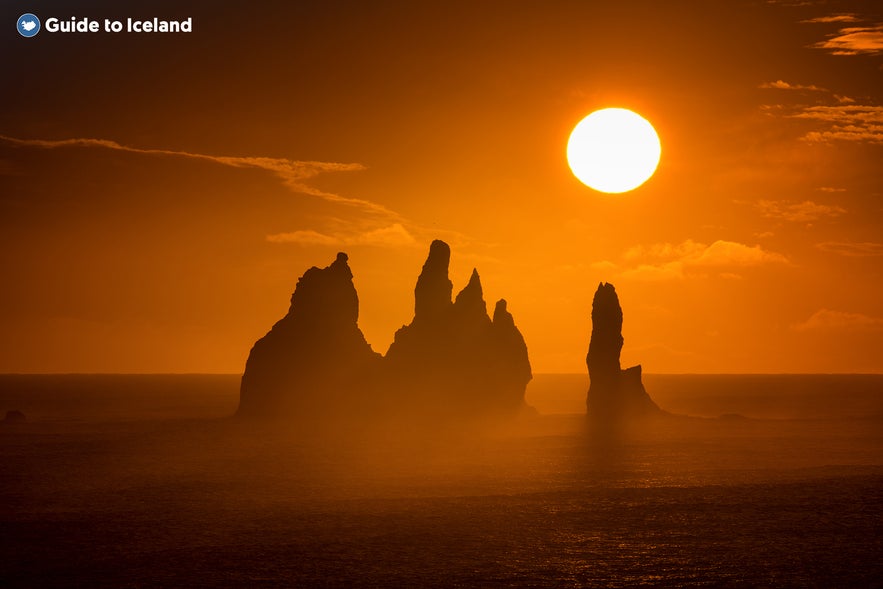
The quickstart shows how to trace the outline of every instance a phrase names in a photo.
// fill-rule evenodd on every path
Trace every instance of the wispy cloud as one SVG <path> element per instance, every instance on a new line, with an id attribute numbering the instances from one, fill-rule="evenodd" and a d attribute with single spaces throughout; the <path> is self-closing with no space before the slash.
<path id="1" fill-rule="evenodd" d="M 630 248 L 624 252 L 623 258 L 627 260 L 649 259 L 679 259 L 691 257 L 698 254 L 705 250 L 707 246 L 689 239 L 679 244 L 663 243 L 659 243 L 648 245 L 637 245 Z"/>
<path id="2" fill-rule="evenodd" d="M 873 242 L 832 242 L 824 242 L 816 244 L 817 248 L 823 251 L 849 257 L 876 257 L 883 256 L 883 243 Z"/>
<path id="3" fill-rule="evenodd" d="M 401 224 L 396 223 L 388 226 L 360 232 L 343 233 L 339 232 L 325 234 L 311 230 L 300 230 L 291 232 L 268 235 L 266 240 L 275 243 L 293 243 L 303 245 L 342 246 L 365 245 L 393 247 L 414 245 L 418 242 Z"/>
<path id="4" fill-rule="evenodd" d="M 827 89 L 813 84 L 793 84 L 780 79 L 773 82 L 760 83 L 759 88 L 820 93 L 831 97 L 826 101 L 837 104 L 808 106 L 804 104 L 792 105 L 781 104 L 761 106 L 761 110 L 772 116 L 812 120 L 821 123 L 825 128 L 806 133 L 802 139 L 812 142 L 852 141 L 860 142 L 883 143 L 883 107 L 858 103 L 851 97 L 833 93 Z"/>
<path id="5" fill-rule="evenodd" d="M 824 16 L 807 19 L 800 21 L 802 23 L 850 23 L 861 22 L 854 14 L 840 14 L 836 15 Z"/>
<path id="6" fill-rule="evenodd" d="M 619 274 L 623 278 L 637 281 L 648 282 L 654 282 L 678 279 L 683 279 L 685 275 L 683 263 L 674 261 L 661 264 L 641 264 L 633 268 L 628 269 Z"/>
<path id="7" fill-rule="evenodd" d="M 869 316 L 864 314 L 831 310 L 823 308 L 815 312 L 805 321 L 792 325 L 793 329 L 797 331 L 811 331 L 874 330 L 883 329 L 883 318 Z"/>
<path id="8" fill-rule="evenodd" d="M 805 107 L 787 116 L 793 118 L 816 121 L 825 125 L 825 129 L 808 132 L 802 139 L 811 142 L 826 142 L 843 141 L 864 142 L 876 144 L 883 144 L 883 107 L 878 106 L 847 104 L 842 104 L 835 106 L 813 106 Z"/>
<path id="9" fill-rule="evenodd" d="M 839 206 L 819 204 L 808 200 L 796 203 L 770 200 L 760 200 L 755 203 L 755 207 L 767 218 L 775 218 L 798 223 L 810 223 L 825 217 L 836 217 L 845 213 L 845 209 Z"/>
<path id="10" fill-rule="evenodd" d="M 758 87 L 764 89 L 798 90 L 803 91 L 827 92 L 827 89 L 814 85 L 791 84 L 780 79 L 773 82 L 766 82 L 759 85 Z"/>
<path id="11" fill-rule="evenodd" d="M 878 106 L 856 105 L 843 105 L 841 106 L 813 106 L 807 107 L 800 113 L 791 115 L 796 118 L 807 118 L 834 122 L 839 123 L 883 123 L 883 107 Z"/>
<path id="12" fill-rule="evenodd" d="M 219 156 L 183 151 L 163 149 L 141 148 L 124 145 L 112 140 L 89 138 L 76 138 L 59 140 L 23 139 L 0 135 L 0 140 L 17 146 L 44 149 L 77 148 L 101 148 L 138 154 L 177 157 L 205 161 L 236 168 L 251 168 L 264 170 L 270 172 L 279 178 L 287 188 L 294 192 L 318 197 L 330 202 L 356 207 L 389 218 L 399 218 L 397 214 L 383 206 L 366 200 L 347 197 L 324 191 L 308 184 L 307 181 L 323 173 L 360 171 L 366 169 L 362 164 L 312 161 L 301 161 L 282 158 L 255 156 Z"/>
<path id="13" fill-rule="evenodd" d="M 767 0 L 767 4 L 776 4 L 788 7 L 801 7 L 817 5 L 824 3 L 825 0 Z"/>
<path id="14" fill-rule="evenodd" d="M 791 91 L 814 92 L 820 93 L 832 96 L 838 104 L 855 104 L 856 100 L 848 96 L 832 93 L 829 89 L 813 84 L 794 84 L 779 79 L 773 82 L 765 82 L 758 85 L 758 88 L 765 89 L 773 89 Z M 787 108 L 783 105 L 773 106 L 767 105 L 763 107 L 766 110 L 773 110 Z"/>
<path id="15" fill-rule="evenodd" d="M 703 266 L 755 266 L 770 263 L 786 263 L 787 259 L 781 254 L 764 250 L 760 245 L 750 246 L 736 242 L 719 240 L 708 246 L 697 258 L 688 257 L 684 261 L 690 265 Z"/>
<path id="16" fill-rule="evenodd" d="M 827 50 L 834 55 L 851 56 L 863 54 L 878 54 L 883 53 L 883 23 L 871 26 L 864 26 L 846 27 L 839 29 L 839 31 L 823 41 L 811 45 L 811 47 Z M 839 21 L 843 22 L 855 22 L 853 21 Z"/>
<path id="17" fill-rule="evenodd" d="M 759 245 L 751 246 L 732 241 L 718 240 L 709 245 L 691 240 L 687 240 L 679 244 L 661 243 L 648 246 L 636 246 L 626 251 L 623 255 L 624 260 L 635 262 L 641 260 L 638 264 L 622 272 L 621 277 L 637 280 L 648 281 L 668 280 L 684 278 L 691 270 L 719 270 L 721 276 L 725 275 L 731 278 L 737 275 L 730 271 L 734 268 L 787 263 L 787 258 L 781 254 L 765 250 Z"/>
<path id="18" fill-rule="evenodd" d="M 267 235 L 266 240 L 273 243 L 295 243 L 303 245 L 314 245 L 333 246 L 342 245 L 344 240 L 340 238 L 325 234 L 312 230 L 299 230 L 295 231 Z"/>
<path id="19" fill-rule="evenodd" d="M 617 265 L 613 262 L 608 260 L 601 260 L 603 261 L 594 262 L 590 264 L 590 269 L 607 272 L 617 269 Z"/>

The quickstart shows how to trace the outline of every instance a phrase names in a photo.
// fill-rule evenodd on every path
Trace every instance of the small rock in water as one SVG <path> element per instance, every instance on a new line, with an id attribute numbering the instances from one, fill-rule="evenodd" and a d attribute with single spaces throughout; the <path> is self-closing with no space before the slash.
<path id="1" fill-rule="evenodd" d="M 18 410 L 9 410 L 6 414 L 4 421 L 4 423 L 14 424 L 19 423 L 24 423 L 26 420 L 25 414 Z"/>

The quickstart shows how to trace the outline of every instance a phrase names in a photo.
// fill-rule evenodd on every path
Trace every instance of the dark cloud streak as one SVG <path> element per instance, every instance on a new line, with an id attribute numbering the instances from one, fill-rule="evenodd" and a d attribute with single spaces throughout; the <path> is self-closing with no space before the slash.
<path id="1" fill-rule="evenodd" d="M 219 156 L 176 150 L 131 147 L 112 140 L 89 138 L 77 138 L 58 140 L 24 139 L 0 135 L 1 140 L 16 146 L 42 149 L 81 148 L 102 148 L 139 154 L 178 157 L 211 162 L 235 168 L 251 168 L 264 170 L 272 173 L 282 180 L 283 184 L 293 192 L 314 196 L 333 203 L 351 206 L 391 219 L 399 219 L 399 215 L 383 206 L 366 200 L 347 197 L 320 190 L 306 183 L 306 181 L 326 172 L 338 172 L 361 171 L 367 169 L 362 164 L 312 161 L 300 161 L 283 158 L 255 156 Z"/>

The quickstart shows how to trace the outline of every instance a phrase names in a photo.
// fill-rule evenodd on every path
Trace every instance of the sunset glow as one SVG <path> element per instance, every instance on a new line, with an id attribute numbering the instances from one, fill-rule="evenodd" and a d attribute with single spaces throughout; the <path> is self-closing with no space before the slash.
<path id="1" fill-rule="evenodd" d="M 614 283 L 626 309 L 623 355 L 651 373 L 883 372 L 883 241 L 880 52 L 877 3 L 848 2 L 836 10 L 824 3 L 770 2 L 697 3 L 697 10 L 674 10 L 667 2 L 465 3 L 435 11 L 416 3 L 387 12 L 362 3 L 345 11 L 274 2 L 259 27 L 245 26 L 235 6 L 172 10 L 45 12 L 43 30 L 31 40 L 9 28 L 5 43 L 4 80 L 11 80 L 0 116 L 0 221 L 5 288 L 0 293 L 0 372 L 241 372 L 249 346 L 276 319 L 305 269 L 329 263 L 340 250 L 349 254 L 359 298 L 359 325 L 375 352 L 386 353 L 412 302 L 414 282 L 430 242 L 442 238 L 457 252 L 450 279 L 460 287 L 478 267 L 490 301 L 505 295 L 538 372 L 583 372 L 592 294 L 600 281 Z M 192 22 L 191 33 L 127 33 L 128 19 Z M 61 33 L 44 30 L 47 18 L 70 19 L 101 22 L 99 33 Z M 599 110 L 637 122 L 584 135 Z M 61 55 L 113 56 L 126 67 L 96 69 L 89 60 L 59 61 Z M 105 19 L 124 23 L 121 33 L 103 32 Z M 70 97 L 114 96 L 101 102 Z"/>
<path id="2" fill-rule="evenodd" d="M 76 2 L 4 2 L 0 14 L 0 418 L 1 588 L 130 587 L 881 587 L 883 564 L 883 0 L 596 0 L 403 2 L 84 0 Z"/>

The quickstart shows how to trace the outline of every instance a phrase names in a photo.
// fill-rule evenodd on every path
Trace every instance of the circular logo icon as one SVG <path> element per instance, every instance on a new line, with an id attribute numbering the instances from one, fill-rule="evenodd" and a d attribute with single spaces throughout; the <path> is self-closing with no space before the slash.
<path id="1" fill-rule="evenodd" d="M 17 31 L 24 37 L 30 38 L 34 36 L 39 32 L 41 24 L 39 19 L 36 15 L 29 13 L 25 13 L 18 18 L 17 25 Z"/>

